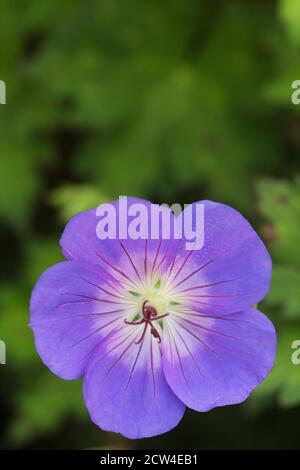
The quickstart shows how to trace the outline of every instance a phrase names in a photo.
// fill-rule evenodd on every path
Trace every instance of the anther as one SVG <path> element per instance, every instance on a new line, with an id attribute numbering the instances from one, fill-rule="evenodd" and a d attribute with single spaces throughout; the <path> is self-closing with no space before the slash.
<path id="1" fill-rule="evenodd" d="M 153 306 L 149 305 L 149 300 L 145 300 L 142 305 L 142 311 L 143 319 L 136 321 L 129 321 L 125 318 L 124 322 L 129 325 L 139 325 L 144 324 L 144 328 L 142 334 L 140 338 L 135 344 L 140 344 L 143 340 L 147 330 L 149 324 L 151 335 L 158 340 L 158 343 L 161 343 L 161 337 L 157 329 L 153 326 L 152 322 L 164 318 L 170 314 L 168 313 L 160 315 L 157 314 L 157 310 Z"/>

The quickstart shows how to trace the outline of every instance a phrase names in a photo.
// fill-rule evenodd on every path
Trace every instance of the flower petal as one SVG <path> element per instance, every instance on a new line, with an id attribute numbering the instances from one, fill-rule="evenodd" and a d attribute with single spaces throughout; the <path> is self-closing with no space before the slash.
<path id="1" fill-rule="evenodd" d="M 118 432 L 129 438 L 133 439 L 152 436 L 166 432 L 178 424 L 183 415 L 185 407 L 171 390 L 166 381 L 162 370 L 161 357 L 158 343 L 148 331 L 142 343 L 135 344 L 144 326 L 125 325 L 122 330 L 111 335 L 100 345 L 99 350 L 95 352 L 93 358 L 88 367 L 84 382 L 84 398 L 92 419 L 98 426 L 107 431 Z"/>
<path id="2" fill-rule="evenodd" d="M 87 261 L 102 266 L 119 279 L 128 284 L 134 289 L 134 284 L 139 281 L 152 269 L 158 275 L 166 270 L 173 258 L 173 253 L 179 241 L 173 239 L 174 214 L 167 208 L 162 206 L 161 210 L 166 218 L 160 217 L 159 222 L 156 226 L 156 234 L 151 233 L 151 209 L 158 206 L 147 201 L 134 198 L 127 198 L 127 210 L 137 209 L 136 214 L 132 213 L 128 215 L 126 211 L 120 208 L 119 200 L 109 203 L 115 209 L 116 219 L 116 234 L 115 238 L 100 239 L 97 235 L 97 226 L 102 218 L 97 216 L 96 209 L 82 212 L 71 218 L 64 230 L 60 242 L 64 256 L 70 260 L 76 260 Z M 131 225 L 139 218 L 139 214 L 144 214 L 145 227 L 144 238 L 132 239 Z M 170 241 L 166 236 L 162 239 L 168 217 L 170 221 Z M 120 234 L 119 217 L 124 230 L 125 237 Z M 138 213 L 138 205 L 143 206 L 144 211 Z M 109 220 L 113 223 L 114 215 Z M 136 232 L 140 231 L 137 226 Z"/>
<path id="3" fill-rule="evenodd" d="M 174 392 L 187 406 L 198 411 L 208 411 L 213 407 L 239 403 L 245 400 L 256 386 L 263 380 L 273 367 L 276 343 L 276 336 L 273 324 L 261 313 L 253 308 L 249 310 L 221 317 L 202 315 L 192 313 L 169 319 L 164 328 L 163 347 L 163 366 L 167 381 Z"/>
<path id="4" fill-rule="evenodd" d="M 127 310 L 130 311 L 130 305 L 123 301 L 119 284 L 100 268 L 89 263 L 67 261 L 58 264 L 45 271 L 37 283 L 33 291 L 30 304 L 31 318 L 30 325 L 34 332 L 36 349 L 45 364 L 56 374 L 65 379 L 75 379 L 81 376 L 94 349 L 104 336 L 122 322 Z"/>
<path id="5" fill-rule="evenodd" d="M 240 213 L 228 206 L 210 201 L 200 201 L 199 204 L 204 204 L 204 245 L 202 249 L 193 251 L 179 250 L 173 272 L 172 284 L 178 295 L 185 299 L 185 304 L 197 311 L 223 315 L 244 310 L 259 302 L 266 294 L 269 289 L 271 274 L 271 259 L 263 243 L 252 227 Z M 186 241 L 182 240 L 181 249 Z"/>

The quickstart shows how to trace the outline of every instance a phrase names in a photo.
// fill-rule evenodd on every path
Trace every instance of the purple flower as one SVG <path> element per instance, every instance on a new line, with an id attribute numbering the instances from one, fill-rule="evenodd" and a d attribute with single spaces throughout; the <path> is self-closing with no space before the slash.
<path id="1" fill-rule="evenodd" d="M 84 376 L 84 398 L 92 420 L 104 430 L 118 432 L 129 438 L 142 438 L 164 433 L 179 424 L 186 407 L 203 412 L 218 406 L 240 403 L 246 399 L 254 388 L 262 381 L 273 367 L 275 353 L 276 337 L 273 324 L 253 306 L 265 296 L 269 288 L 271 272 L 271 259 L 263 243 L 247 221 L 238 212 L 226 205 L 203 200 L 205 217 L 204 246 L 201 250 L 185 250 L 185 240 L 159 239 L 122 240 L 117 232 L 116 239 L 100 240 L 96 234 L 97 218 L 95 209 L 77 214 L 67 225 L 61 239 L 61 246 L 66 260 L 47 270 L 38 281 L 31 298 L 31 326 L 34 332 L 36 348 L 44 363 L 56 374 L 65 379 L 77 379 Z M 144 203 L 149 210 L 150 202 L 129 199 L 129 207 L 135 202 Z M 113 205 L 118 213 L 118 201 Z"/>

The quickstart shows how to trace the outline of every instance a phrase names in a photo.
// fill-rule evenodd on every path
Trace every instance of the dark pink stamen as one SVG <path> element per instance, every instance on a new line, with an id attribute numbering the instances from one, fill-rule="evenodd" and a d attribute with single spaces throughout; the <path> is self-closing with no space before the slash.
<path id="1" fill-rule="evenodd" d="M 161 343 L 161 337 L 157 329 L 153 326 L 152 322 L 164 318 L 170 314 L 167 313 L 162 315 L 158 315 L 156 310 L 154 306 L 148 305 L 150 301 L 144 300 L 142 307 L 142 311 L 143 319 L 136 321 L 129 321 L 125 319 L 124 322 L 129 325 L 138 325 L 145 324 L 142 334 L 140 338 L 135 344 L 140 344 L 143 340 L 145 336 L 148 326 L 150 326 L 150 332 L 158 341 L 158 343 Z"/>

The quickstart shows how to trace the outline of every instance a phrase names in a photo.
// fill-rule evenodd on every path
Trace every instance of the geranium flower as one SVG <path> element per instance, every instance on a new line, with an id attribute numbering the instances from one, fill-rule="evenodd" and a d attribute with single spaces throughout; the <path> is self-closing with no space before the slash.
<path id="1" fill-rule="evenodd" d="M 179 424 L 186 407 L 202 412 L 220 406 L 240 403 L 246 399 L 254 388 L 262 381 L 273 367 L 276 337 L 272 323 L 253 306 L 265 296 L 269 288 L 271 269 L 270 257 L 263 243 L 248 222 L 230 206 L 203 200 L 205 218 L 204 243 L 203 249 L 186 251 L 183 240 L 146 239 L 134 240 L 115 239 L 99 240 L 96 234 L 97 218 L 95 209 L 80 213 L 68 222 L 61 239 L 62 251 L 67 260 L 50 268 L 42 275 L 33 291 L 31 302 L 31 327 L 34 332 L 36 348 L 40 356 L 49 369 L 63 379 L 77 379 L 84 376 L 84 398 L 92 420 L 104 430 L 118 432 L 129 438 L 142 438 L 164 433 Z M 141 200 L 129 199 L 129 206 Z M 150 209 L 150 202 L 141 201 Z"/>

